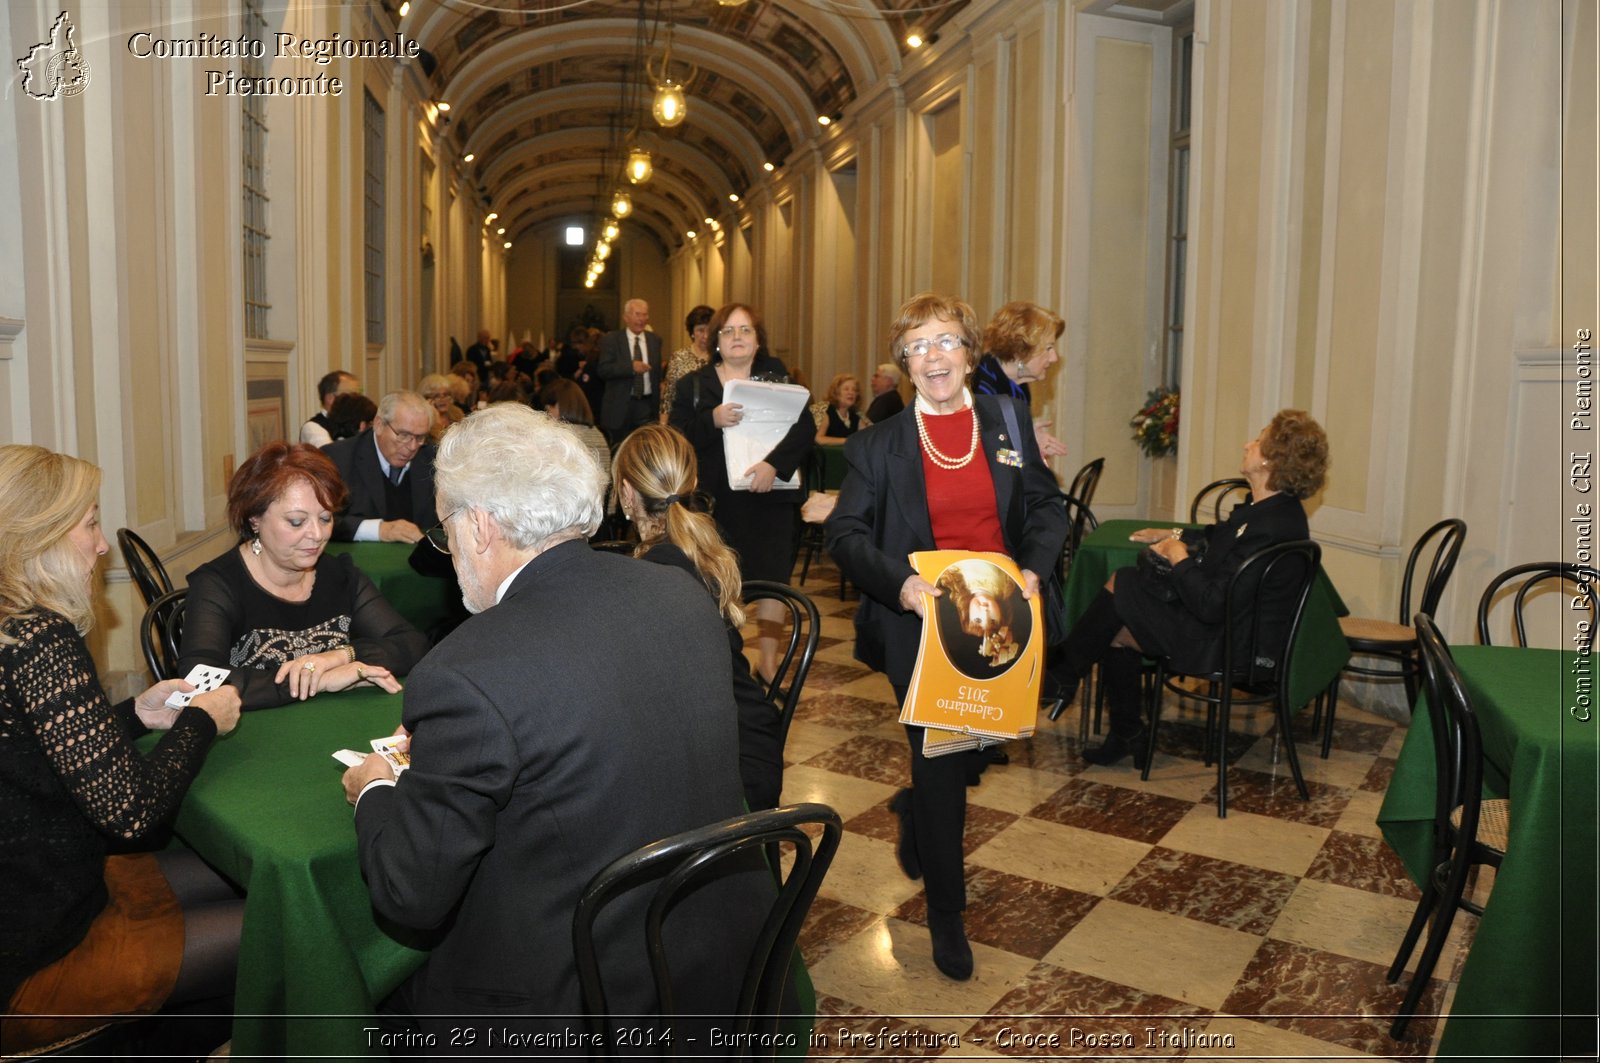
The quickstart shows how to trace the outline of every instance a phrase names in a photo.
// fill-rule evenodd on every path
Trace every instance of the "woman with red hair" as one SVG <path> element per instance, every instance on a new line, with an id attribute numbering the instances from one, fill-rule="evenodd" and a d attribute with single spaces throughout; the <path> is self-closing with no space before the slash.
<path id="1" fill-rule="evenodd" d="M 331 459 L 312 446 L 268 443 L 237 470 L 229 485 L 228 516 L 239 543 L 190 575 L 179 669 L 185 674 L 198 663 L 231 669 L 230 684 L 239 688 L 245 710 L 274 706 L 367 682 L 393 694 L 401 689 L 396 677 L 406 675 L 429 649 L 427 639 L 402 618 L 347 555 L 328 557 L 323 552 L 347 492 Z"/>

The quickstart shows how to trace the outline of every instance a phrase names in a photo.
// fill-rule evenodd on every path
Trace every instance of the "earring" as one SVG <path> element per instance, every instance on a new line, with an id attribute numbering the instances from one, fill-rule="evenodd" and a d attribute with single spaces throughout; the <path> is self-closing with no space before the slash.
<path id="1" fill-rule="evenodd" d="M 258 534 L 251 541 L 249 545 L 252 554 L 259 557 L 262 551 L 262 546 Z"/>

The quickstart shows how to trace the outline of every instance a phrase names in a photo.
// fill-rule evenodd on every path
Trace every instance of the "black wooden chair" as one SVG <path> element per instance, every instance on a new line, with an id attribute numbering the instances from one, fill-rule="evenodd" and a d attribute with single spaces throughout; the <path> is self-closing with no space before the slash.
<path id="1" fill-rule="evenodd" d="M 782 719 L 780 737 L 785 741 L 820 640 L 820 613 L 809 596 L 790 586 L 768 581 L 749 580 L 742 583 L 741 596 L 746 605 L 762 600 L 776 600 L 787 607 L 789 640 L 771 680 L 766 686 L 765 692 L 768 698 L 778 703 Z"/>
<path id="2" fill-rule="evenodd" d="M 1507 847 L 1511 824 L 1510 802 L 1482 797 L 1483 757 L 1477 718 L 1461 676 L 1431 616 L 1419 612 L 1415 624 L 1435 756 L 1436 796 L 1430 873 L 1422 886 L 1422 895 L 1386 979 L 1397 982 L 1426 924 L 1432 924 L 1410 985 L 1389 1032 L 1394 1039 L 1401 1039 L 1434 971 L 1458 908 L 1482 916 L 1482 907 L 1466 898 L 1468 876 L 1479 864 L 1499 868 Z"/>
<path id="3" fill-rule="evenodd" d="M 160 559 L 144 539 L 128 528 L 122 528 L 116 533 L 119 549 L 130 576 L 140 591 L 143 602 L 147 607 L 160 597 L 173 590 L 173 585 Z"/>
<path id="4" fill-rule="evenodd" d="M 188 589 L 184 587 L 159 595 L 147 608 L 140 623 L 141 647 L 148 667 L 156 681 L 182 677 L 179 664 L 184 608 Z"/>
<path id="5" fill-rule="evenodd" d="M 1084 537 L 1090 532 L 1098 529 L 1098 521 L 1087 503 L 1069 493 L 1062 493 L 1062 499 L 1067 511 L 1068 525 L 1068 534 L 1063 543 L 1060 562 L 1060 570 L 1063 586 L 1067 578 L 1072 558 L 1080 546 Z"/>
<path id="6" fill-rule="evenodd" d="M 1227 513 L 1239 502 L 1249 495 L 1249 482 L 1242 478 L 1235 477 L 1216 480 L 1202 487 L 1193 498 L 1189 513 L 1189 523 L 1219 523 L 1226 519 Z"/>
<path id="7" fill-rule="evenodd" d="M 1416 630 L 1406 622 L 1418 612 L 1434 615 L 1460 554 L 1467 530 L 1464 520 L 1449 518 L 1435 523 L 1420 536 L 1409 554 L 1401 589 L 1398 622 L 1366 617 L 1340 617 L 1340 627 L 1354 655 L 1380 658 L 1395 667 L 1348 663 L 1341 673 L 1376 678 L 1400 678 L 1404 685 L 1408 709 L 1416 703 L 1418 666 Z M 1320 756 L 1329 757 L 1340 684 L 1338 676 L 1327 695 Z M 1432 555 L 1417 607 L 1413 609 L 1412 592 L 1420 559 L 1432 544 Z"/>
<path id="8" fill-rule="evenodd" d="M 1083 507 L 1092 507 L 1095 492 L 1104 467 L 1105 459 L 1101 457 L 1088 462 L 1077 472 L 1066 493 L 1082 502 Z"/>
<path id="9" fill-rule="evenodd" d="M 1227 742 L 1232 710 L 1236 705 L 1272 705 L 1276 713 L 1279 733 L 1300 798 L 1309 800 L 1293 738 L 1289 684 L 1296 639 L 1312 585 L 1319 570 L 1320 546 L 1308 540 L 1279 543 L 1250 555 L 1230 579 L 1225 598 L 1221 660 L 1218 670 L 1196 676 L 1207 683 L 1204 691 L 1189 689 L 1178 682 L 1185 674 L 1172 669 L 1170 659 L 1159 659 L 1149 710 L 1146 758 L 1141 777 L 1148 780 L 1156 749 L 1161 700 L 1164 691 L 1207 704 L 1206 763 L 1216 756 L 1218 816 L 1227 816 Z M 1268 643 L 1264 623 L 1285 636 L 1276 659 L 1261 652 Z M 1242 641 L 1236 631 L 1241 628 L 1248 632 Z"/>
<path id="10" fill-rule="evenodd" d="M 1503 571 L 1491 580 L 1480 598 L 1477 616 L 1477 631 L 1479 643 L 1493 646 L 1489 628 L 1489 615 L 1497 597 L 1508 584 L 1520 581 L 1513 600 L 1513 623 L 1516 646 L 1527 646 L 1527 636 L 1524 609 L 1531 594 L 1547 581 L 1553 581 L 1558 585 L 1553 589 L 1564 594 L 1563 602 L 1570 603 L 1581 598 L 1586 602 L 1588 617 L 1586 633 L 1577 648 L 1586 653 L 1592 649 L 1597 625 L 1600 621 L 1600 600 L 1597 595 L 1600 572 L 1593 568 L 1572 563 L 1551 561 L 1520 564 Z M 1569 592 L 1560 584 L 1572 584 Z"/>
<path id="11" fill-rule="evenodd" d="M 614 861 L 596 875 L 580 897 L 573 919 L 573 945 L 588 1031 L 597 1037 L 603 1059 L 618 1054 L 593 927 L 608 903 L 634 886 L 652 890 L 640 935 L 654 981 L 661 1019 L 677 1018 L 676 997 L 663 930 L 672 905 L 702 883 L 728 870 L 723 862 L 737 854 L 791 845 L 795 856 L 786 874 L 776 867 L 780 881 L 750 956 L 743 963 L 743 979 L 737 1002 L 729 1001 L 729 1044 L 752 1047 L 736 1053 L 739 1058 L 774 1059 L 786 985 L 799 932 L 840 842 L 843 827 L 838 813 L 823 804 L 801 804 L 747 814 L 654 842 Z M 695 1047 L 674 1040 L 670 1052 L 694 1054 Z M 806 826 L 822 828 L 814 844 Z M 621 1054 L 632 1057 L 638 1050 L 623 1044 Z"/>

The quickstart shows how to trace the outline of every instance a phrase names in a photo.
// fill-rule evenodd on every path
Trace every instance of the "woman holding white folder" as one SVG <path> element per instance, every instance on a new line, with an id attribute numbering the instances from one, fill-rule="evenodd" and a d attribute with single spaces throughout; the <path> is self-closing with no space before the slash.
<path id="1" fill-rule="evenodd" d="M 796 552 L 797 508 L 804 499 L 803 485 L 783 486 L 808 460 L 814 443 L 815 426 L 805 401 L 793 426 L 765 457 L 745 470 L 749 488 L 734 488 L 729 481 L 724 448 L 724 431 L 741 423 L 744 415 L 742 404 L 724 401 L 724 388 L 738 379 L 790 383 L 784 364 L 768 353 L 766 332 L 754 308 L 734 302 L 719 309 L 710 321 L 710 364 L 678 381 L 669 421 L 694 446 L 700 470 L 700 488 L 714 498 L 714 516 L 728 544 L 739 554 L 742 579 L 788 583 Z M 757 605 L 759 669 L 765 680 L 776 670 L 780 602 L 762 602 Z"/>
<path id="2" fill-rule="evenodd" d="M 1024 597 L 1032 598 L 1058 559 L 1068 523 L 1057 483 L 1040 456 L 1026 405 L 1012 397 L 973 395 L 967 384 L 975 359 L 980 330 L 970 305 L 953 297 L 924 293 L 905 303 L 891 328 L 890 349 L 917 392 L 911 409 L 854 435 L 844 444 L 848 470 L 827 528 L 828 548 L 844 575 L 863 591 L 855 617 L 857 658 L 887 676 L 902 704 L 913 673 L 921 634 L 925 595 L 939 596 L 944 592 L 915 573 L 907 558 L 911 552 L 945 549 L 1005 553 L 1024 573 Z M 897 855 L 907 876 L 924 880 L 934 965 L 949 978 L 963 981 L 972 975 L 973 959 L 962 921 L 966 900 L 963 851 L 967 764 L 965 755 L 923 756 L 924 728 L 909 725 L 912 788 L 898 792 L 889 805 L 901 820 Z"/>

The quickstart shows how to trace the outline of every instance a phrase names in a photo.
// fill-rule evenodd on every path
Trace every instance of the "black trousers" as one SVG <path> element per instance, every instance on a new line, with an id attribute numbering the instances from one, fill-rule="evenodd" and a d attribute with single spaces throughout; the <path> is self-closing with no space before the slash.
<path id="1" fill-rule="evenodd" d="M 1125 739 L 1138 732 L 1143 725 L 1139 683 L 1141 654 L 1137 651 L 1113 646 L 1112 641 L 1125 625 L 1117 611 L 1113 593 L 1103 588 L 1074 625 L 1050 670 L 1060 682 L 1069 679 L 1081 681 L 1095 664 L 1099 664 L 1109 708 L 1109 731 Z"/>
<path id="2" fill-rule="evenodd" d="M 964 870 L 964 833 L 969 755 L 958 753 L 930 758 L 922 753 L 924 728 L 907 724 L 905 728 L 911 748 L 912 800 L 912 820 L 928 908 L 946 911 L 962 911 L 966 905 Z M 903 707 L 907 690 L 906 686 L 894 685 L 896 700 Z"/>

